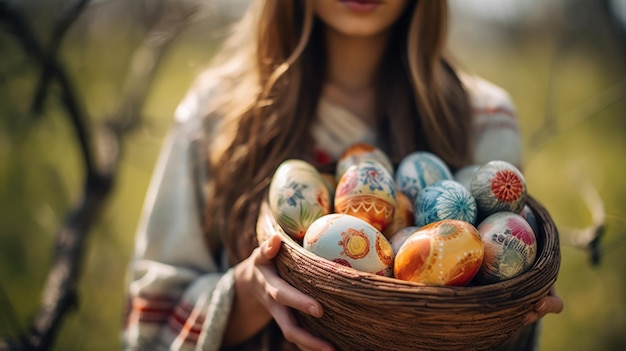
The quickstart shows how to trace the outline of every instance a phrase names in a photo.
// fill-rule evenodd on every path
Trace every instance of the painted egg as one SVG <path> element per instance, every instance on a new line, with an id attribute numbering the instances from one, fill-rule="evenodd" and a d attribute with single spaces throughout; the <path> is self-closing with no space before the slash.
<path id="1" fill-rule="evenodd" d="M 394 255 L 395 256 L 401 247 L 408 238 L 420 228 L 416 226 L 407 226 L 397 231 L 389 237 L 389 242 L 393 251 Z"/>
<path id="2" fill-rule="evenodd" d="M 465 286 L 473 279 L 480 267 L 483 259 L 484 251 L 483 243 L 476 228 L 468 222 L 456 220 L 442 220 L 423 227 L 408 237 L 395 256 L 394 269 L 394 276 L 399 279 L 431 285 Z"/>
<path id="3" fill-rule="evenodd" d="M 426 186 L 440 180 L 449 179 L 453 179 L 452 175 L 447 165 L 438 157 L 430 152 L 422 151 L 416 151 L 404 157 L 399 164 L 395 174 L 395 181 L 397 186 L 400 191 L 407 195 L 413 204 L 415 203 L 418 193 Z"/>
<path id="4" fill-rule="evenodd" d="M 453 175 L 453 179 L 460 183 L 469 190 L 471 187 L 471 182 L 475 173 L 480 167 L 480 165 L 471 165 L 460 168 Z"/>
<path id="5" fill-rule="evenodd" d="M 392 221 L 382 233 L 388 238 L 399 230 L 405 227 L 410 226 L 414 224 L 414 212 L 412 204 L 406 195 L 400 192 L 396 191 L 396 205 Z"/>
<path id="6" fill-rule="evenodd" d="M 469 190 L 459 183 L 453 180 L 442 180 L 433 183 L 427 186 L 419 193 L 415 203 L 414 211 L 415 217 L 415 224 L 419 227 L 445 219 L 453 219 L 465 221 L 472 224 L 475 224 L 477 213 L 476 203 Z"/>
<path id="7" fill-rule="evenodd" d="M 477 285 L 492 283 L 513 278 L 528 270 L 534 262 L 537 249 L 536 237 L 530 225 L 521 216 L 511 212 L 499 212 L 489 216 L 480 223 L 477 229 L 484 243 L 484 257 L 482 265 L 474 280 Z"/>
<path id="8" fill-rule="evenodd" d="M 526 204 L 522 210 L 520 214 L 529 224 L 533 230 L 536 236 L 539 232 L 539 225 L 537 221 L 537 219 L 534 213 L 530 207 Z"/>
<path id="9" fill-rule="evenodd" d="M 346 149 L 344 151 L 338 159 L 335 174 L 337 180 L 341 178 L 341 177 L 350 166 L 355 165 L 365 160 L 371 160 L 379 162 L 393 177 L 394 171 L 393 164 L 387 154 L 380 149 L 368 143 L 357 143 L 350 146 Z"/>
<path id="10" fill-rule="evenodd" d="M 476 201 L 479 218 L 483 219 L 492 214 L 497 212 L 504 211 L 520 213 L 526 203 L 527 195 L 527 189 L 524 177 L 517 167 L 505 161 L 499 161 L 491 161 L 482 166 L 476 171 L 472 180 L 470 190 Z"/>
<path id="11" fill-rule="evenodd" d="M 304 161 L 296 159 L 289 159 L 279 165 L 272 178 L 269 189 L 268 200 L 269 206 L 278 223 L 288 235 L 300 242 L 309 226 L 317 219 L 331 212 L 331 198 L 327 187 L 320 174 L 315 167 Z"/>
<path id="12" fill-rule="evenodd" d="M 348 168 L 339 181 L 335 192 L 334 205 L 334 212 L 348 214 L 362 219 L 374 226 L 379 231 L 383 232 L 393 220 L 396 204 L 396 192 L 393 178 L 385 168 L 376 161 L 367 160 L 359 163 Z"/>
<path id="13" fill-rule="evenodd" d="M 357 270 L 390 277 L 392 273 L 393 261 L 393 252 L 388 241 L 381 232 L 365 221 L 356 217 L 344 214 L 333 213 L 324 216 L 312 223 L 305 235 L 303 241 L 303 247 L 315 254 L 326 259 Z"/>

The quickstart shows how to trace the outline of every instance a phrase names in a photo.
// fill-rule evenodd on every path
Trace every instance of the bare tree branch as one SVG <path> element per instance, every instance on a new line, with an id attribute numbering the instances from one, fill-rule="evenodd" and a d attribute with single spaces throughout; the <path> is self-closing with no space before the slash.
<path id="1" fill-rule="evenodd" d="M 47 93 L 47 91 L 53 75 L 56 71 L 54 68 L 54 63 L 56 60 L 58 51 L 65 36 L 68 30 L 90 2 L 90 0 L 80 0 L 63 16 L 54 29 L 51 37 L 51 41 L 47 53 L 45 63 L 42 68 L 42 72 L 36 91 L 33 103 L 32 104 L 32 110 L 36 115 L 41 114 Z"/>
<path id="2" fill-rule="evenodd" d="M 122 101 L 107 126 L 105 133 L 108 144 L 106 149 L 108 156 L 101 165 L 97 165 L 92 155 L 91 137 L 86 124 L 88 118 L 80 108 L 80 98 L 74 90 L 64 66 L 56 58 L 58 46 L 70 25 L 85 7 L 86 0 L 77 4 L 59 27 L 57 37 L 48 51 L 44 50 L 37 40 L 25 18 L 5 1 L 0 1 L 0 23 L 6 23 L 24 50 L 44 71 L 34 102 L 43 101 L 49 93 L 47 88 L 53 78 L 61 87 L 60 99 L 74 128 L 86 169 L 86 176 L 81 199 L 69 213 L 56 235 L 56 245 L 52 265 L 42 292 L 41 306 L 29 331 L 15 340 L 0 340 L 0 350 L 47 350 L 51 348 L 55 337 L 68 311 L 77 304 L 77 288 L 82 260 L 88 235 L 103 209 L 113 186 L 119 162 L 119 148 L 123 136 L 139 123 L 141 112 L 152 83 L 159 62 L 169 44 L 191 19 L 195 9 L 180 7 L 175 12 L 170 8 L 164 9 L 160 19 L 147 35 L 142 45 L 134 53 Z"/>

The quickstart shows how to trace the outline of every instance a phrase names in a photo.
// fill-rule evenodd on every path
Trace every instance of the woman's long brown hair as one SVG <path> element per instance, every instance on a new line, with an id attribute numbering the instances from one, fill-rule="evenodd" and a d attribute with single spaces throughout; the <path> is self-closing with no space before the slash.
<path id="1" fill-rule="evenodd" d="M 297 157 L 307 159 L 313 142 L 309 130 L 314 119 L 325 73 L 325 48 L 323 42 L 322 23 L 313 16 L 312 1 L 266 0 L 256 2 L 242 22 L 238 35 L 242 35 L 229 44 L 233 57 L 224 56 L 224 63 L 213 70 L 220 81 L 215 94 L 211 116 L 220 116 L 220 133 L 209 143 L 211 180 L 206 210 L 207 239 L 213 252 L 221 249 L 218 243 L 222 243 L 233 264 L 245 259 L 257 245 L 255 230 L 259 207 L 275 169 L 284 159 Z M 471 162 L 470 111 L 467 95 L 444 54 L 447 23 L 447 2 L 443 0 L 410 1 L 405 12 L 394 27 L 384 60 L 378 75 L 378 132 L 382 148 L 396 161 L 415 150 L 428 150 L 438 155 L 454 169 Z"/>

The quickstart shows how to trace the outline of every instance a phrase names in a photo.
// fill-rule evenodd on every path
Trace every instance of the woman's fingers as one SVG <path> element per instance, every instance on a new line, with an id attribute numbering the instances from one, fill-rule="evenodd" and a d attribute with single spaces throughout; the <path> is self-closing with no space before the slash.
<path id="1" fill-rule="evenodd" d="M 299 327 L 291 310 L 280 304 L 276 303 L 272 306 L 270 311 L 286 340 L 295 344 L 303 350 L 317 350 L 330 351 L 334 349 L 330 344 L 316 337 Z"/>
<path id="2" fill-rule="evenodd" d="M 542 318 L 547 314 L 552 313 L 560 313 L 563 309 L 564 305 L 562 299 L 557 295 L 554 287 L 552 287 L 549 294 L 538 301 L 539 302 L 535 305 L 535 309 L 527 315 L 525 320 L 525 324 L 530 324 L 535 322 Z"/>

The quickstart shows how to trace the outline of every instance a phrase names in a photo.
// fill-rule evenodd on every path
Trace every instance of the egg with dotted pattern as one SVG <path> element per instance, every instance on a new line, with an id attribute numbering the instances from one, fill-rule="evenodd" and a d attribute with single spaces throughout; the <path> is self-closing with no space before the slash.
<path id="1" fill-rule="evenodd" d="M 456 220 L 442 220 L 422 227 L 406 239 L 396 254 L 394 262 L 394 274 L 397 279 L 438 286 L 464 286 L 470 283 L 478 271 L 482 263 L 484 252 L 484 246 L 477 229 L 468 222 Z"/>
<path id="2" fill-rule="evenodd" d="M 365 221 L 359 218 L 350 215 L 338 213 L 332 213 L 321 217 L 311 224 L 304 236 L 303 243 L 303 248 L 321 257 L 339 264 L 361 271 L 389 277 L 392 276 L 393 260 L 393 251 L 388 241 L 381 232 Z"/>

